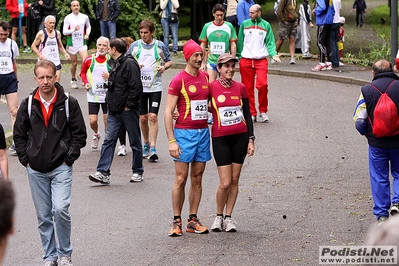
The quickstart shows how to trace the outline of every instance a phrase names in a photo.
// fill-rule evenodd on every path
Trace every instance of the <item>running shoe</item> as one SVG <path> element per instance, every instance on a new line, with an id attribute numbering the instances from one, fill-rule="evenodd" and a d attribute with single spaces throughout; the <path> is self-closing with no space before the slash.
<path id="1" fill-rule="evenodd" d="M 130 181 L 131 182 L 139 182 L 143 181 L 143 179 L 142 174 L 134 173 L 131 178 Z"/>
<path id="2" fill-rule="evenodd" d="M 74 79 L 70 81 L 71 89 L 78 89 L 77 81 L 78 80 Z"/>
<path id="3" fill-rule="evenodd" d="M 180 218 L 173 220 L 171 224 L 171 229 L 169 231 L 168 235 L 172 237 L 179 236 L 183 235 L 182 234 L 182 223 Z"/>
<path id="4" fill-rule="evenodd" d="M 314 72 L 323 71 L 327 70 L 325 65 L 324 63 L 320 63 L 315 67 L 310 69 Z"/>
<path id="5" fill-rule="evenodd" d="M 257 122 L 256 117 L 257 116 L 251 116 L 252 121 L 253 123 Z"/>
<path id="6" fill-rule="evenodd" d="M 291 57 L 290 64 L 295 64 L 295 57 Z"/>
<path id="7" fill-rule="evenodd" d="M 217 232 L 218 232 L 222 231 L 223 227 L 223 217 L 221 216 L 216 216 L 214 221 L 211 227 L 211 230 Z"/>
<path id="8" fill-rule="evenodd" d="M 380 224 L 381 224 L 387 221 L 389 217 L 385 216 L 382 216 L 377 220 L 379 225 Z"/>
<path id="9" fill-rule="evenodd" d="M 201 224 L 198 218 L 193 217 L 192 219 L 187 222 L 187 225 L 186 232 L 200 234 L 204 234 L 209 233 L 209 232 L 208 228 L 207 228 Z"/>
<path id="10" fill-rule="evenodd" d="M 269 117 L 268 119 L 267 113 L 260 113 L 258 119 L 259 117 L 259 122 L 263 122 L 264 123 L 269 122 Z"/>
<path id="11" fill-rule="evenodd" d="M 156 162 L 159 158 L 156 152 L 156 148 L 155 147 L 151 147 L 150 150 L 149 154 L 148 155 L 148 160 L 151 162 Z"/>
<path id="12" fill-rule="evenodd" d="M 58 266 L 58 265 L 57 261 L 45 260 L 43 264 L 43 266 Z"/>
<path id="13" fill-rule="evenodd" d="M 101 136 L 100 137 L 100 133 L 95 133 L 93 136 L 92 142 L 91 143 L 91 147 L 92 149 L 96 149 L 98 148 L 99 140 Z"/>
<path id="14" fill-rule="evenodd" d="M 30 47 L 26 46 L 23 51 L 23 53 L 31 53 L 32 51 Z"/>
<path id="15" fill-rule="evenodd" d="M 120 156 L 125 156 L 127 155 L 127 151 L 125 145 L 123 145 L 119 146 L 119 147 L 117 155 Z"/>
<path id="16" fill-rule="evenodd" d="M 144 144 L 143 149 L 143 158 L 148 158 L 149 152 L 151 151 L 149 151 L 150 149 L 149 144 Z"/>
<path id="17" fill-rule="evenodd" d="M 70 256 L 68 257 L 60 257 L 60 266 L 73 266 L 72 261 Z"/>
<path id="18" fill-rule="evenodd" d="M 9 148 L 9 152 L 10 151 L 12 155 L 17 155 L 17 152 L 15 148 L 15 143 L 13 142 Z"/>
<path id="19" fill-rule="evenodd" d="M 332 63 L 330 62 L 326 62 L 325 66 L 326 70 L 332 70 L 333 68 Z"/>
<path id="20" fill-rule="evenodd" d="M 96 172 L 95 174 L 91 174 L 89 175 L 89 179 L 93 182 L 104 184 L 110 184 L 110 176 L 108 175 L 103 174 L 100 172 Z"/>
<path id="21" fill-rule="evenodd" d="M 235 220 L 230 217 L 228 217 L 224 220 L 223 224 L 224 230 L 227 232 L 236 232 L 237 228 L 237 224 Z"/>
<path id="22" fill-rule="evenodd" d="M 397 203 L 395 203 L 391 206 L 390 213 L 393 217 L 394 216 L 398 214 L 399 212 L 399 204 Z"/>

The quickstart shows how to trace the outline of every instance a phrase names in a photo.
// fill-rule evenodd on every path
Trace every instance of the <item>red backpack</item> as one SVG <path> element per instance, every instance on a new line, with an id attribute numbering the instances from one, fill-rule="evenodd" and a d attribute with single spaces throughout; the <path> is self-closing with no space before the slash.
<path id="1" fill-rule="evenodd" d="M 375 136 L 380 137 L 386 137 L 393 136 L 399 134 L 399 120 L 398 109 L 396 105 L 393 101 L 389 96 L 387 92 L 395 80 L 393 80 L 388 86 L 384 93 L 381 93 L 375 86 L 371 84 L 372 87 L 381 94 L 381 95 L 375 107 L 373 114 L 374 117 L 373 122 L 369 119 L 370 123 L 372 127 L 372 132 Z"/>

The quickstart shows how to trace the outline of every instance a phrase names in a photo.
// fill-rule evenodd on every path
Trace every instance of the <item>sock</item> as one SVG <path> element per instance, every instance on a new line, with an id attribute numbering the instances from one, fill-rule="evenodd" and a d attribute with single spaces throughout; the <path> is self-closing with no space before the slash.
<path id="1" fill-rule="evenodd" d="M 227 218 L 231 218 L 231 215 L 225 215 L 225 220 Z"/>
<path id="2" fill-rule="evenodd" d="M 223 219 L 223 214 L 217 214 L 217 216 L 221 216 Z"/>
<path id="3" fill-rule="evenodd" d="M 72 78 L 72 81 L 77 81 L 76 78 Z"/>
<path id="4" fill-rule="evenodd" d="M 193 217 L 194 218 L 197 218 L 197 215 L 195 214 L 190 214 L 189 217 L 188 221 L 191 221 Z"/>
<path id="5" fill-rule="evenodd" d="M 180 219 L 181 221 L 181 216 L 174 216 L 174 220 Z"/>

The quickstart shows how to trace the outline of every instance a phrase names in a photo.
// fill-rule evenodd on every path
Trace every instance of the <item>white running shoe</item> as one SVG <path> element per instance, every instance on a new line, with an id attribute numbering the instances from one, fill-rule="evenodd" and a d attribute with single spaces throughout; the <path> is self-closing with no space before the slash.
<path id="1" fill-rule="evenodd" d="M 258 121 L 261 122 L 265 123 L 268 122 L 269 122 L 269 117 L 268 119 L 267 113 L 261 113 L 258 117 Z"/>
<path id="2" fill-rule="evenodd" d="M 78 89 L 77 81 L 76 80 L 72 80 L 70 81 L 71 87 L 71 89 Z"/>
<path id="3" fill-rule="evenodd" d="M 120 147 L 119 145 L 119 149 L 117 155 L 120 156 L 126 156 L 127 154 L 127 153 L 125 145 L 121 145 Z"/>
<path id="4" fill-rule="evenodd" d="M 211 227 L 211 230 L 214 231 L 218 232 L 222 231 L 223 227 L 223 217 L 221 216 L 216 216 L 214 221 Z"/>

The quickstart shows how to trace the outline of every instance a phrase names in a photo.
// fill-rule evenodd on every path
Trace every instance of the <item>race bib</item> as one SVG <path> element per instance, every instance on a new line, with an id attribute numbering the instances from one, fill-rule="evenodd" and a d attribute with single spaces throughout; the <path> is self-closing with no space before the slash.
<path id="1" fill-rule="evenodd" d="M 191 116 L 192 120 L 207 120 L 208 114 L 208 109 L 207 100 L 192 100 L 191 103 Z"/>
<path id="2" fill-rule="evenodd" d="M 73 34 L 72 32 L 73 43 L 83 43 L 83 34 L 79 32 L 74 32 Z"/>
<path id="3" fill-rule="evenodd" d="M 105 83 L 96 83 L 94 87 L 95 88 L 92 88 L 94 93 L 98 95 L 105 95 L 107 90 L 103 87 L 103 84 Z"/>
<path id="4" fill-rule="evenodd" d="M 146 72 L 142 71 L 141 74 L 141 79 L 143 87 L 150 88 L 153 82 L 154 77 L 154 73 L 152 71 L 150 72 L 151 71 Z"/>
<path id="5" fill-rule="evenodd" d="M 234 125 L 240 123 L 243 119 L 243 114 L 240 106 L 234 106 L 230 107 L 220 107 L 219 110 L 219 115 L 220 121 L 222 126 L 227 126 Z"/>
<path id="6" fill-rule="evenodd" d="M 223 42 L 211 42 L 210 44 L 210 48 L 211 54 L 217 54 L 221 55 L 221 54 L 225 53 L 225 43 Z"/>

